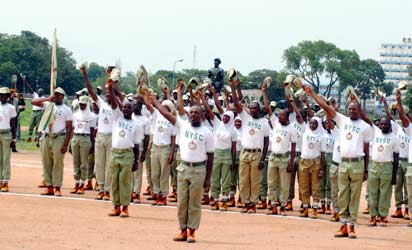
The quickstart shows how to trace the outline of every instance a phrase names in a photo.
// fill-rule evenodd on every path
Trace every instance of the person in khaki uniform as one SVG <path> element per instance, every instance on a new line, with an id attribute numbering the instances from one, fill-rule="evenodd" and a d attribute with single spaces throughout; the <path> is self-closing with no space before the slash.
<path id="1" fill-rule="evenodd" d="M 12 146 L 16 144 L 16 120 L 17 114 L 16 110 L 13 105 L 8 103 L 8 99 L 10 96 L 10 89 L 6 87 L 1 87 L 0 90 L 0 148 L 0 192 L 9 192 L 9 187 L 8 185 L 11 173 L 10 168 L 10 160 L 11 150 Z"/>
<path id="2" fill-rule="evenodd" d="M 326 143 L 322 126 L 322 122 L 319 117 L 315 117 L 310 120 L 308 129 L 306 129 L 302 137 L 302 149 L 298 172 L 299 176 L 299 191 L 303 206 L 303 210 L 300 216 L 303 217 L 308 217 L 308 209 L 310 202 L 310 196 L 312 195 L 313 202 L 311 218 L 317 219 L 317 210 L 319 206 L 320 198 L 320 190 L 321 182 L 325 169 L 325 159 Z"/>
<path id="3" fill-rule="evenodd" d="M 352 100 L 348 107 L 348 111 L 349 117 L 344 116 L 328 105 L 318 96 L 314 92 L 309 86 L 303 86 L 304 91 L 316 101 L 326 112 L 328 116 L 335 120 L 341 131 L 339 139 L 340 143 L 341 161 L 339 167 L 339 175 L 338 179 L 339 189 L 339 199 L 340 217 L 343 224 L 334 237 L 343 237 L 356 238 L 355 225 L 359 208 L 361 190 L 362 186 L 362 182 L 366 180 L 368 175 L 369 149 L 369 145 L 371 130 L 370 126 L 359 118 L 364 116 L 359 104 Z"/>
<path id="4" fill-rule="evenodd" d="M 203 188 L 208 188 L 210 185 L 210 179 L 212 172 L 214 153 L 214 141 L 212 132 L 202 124 L 202 112 L 200 106 L 191 106 L 189 114 L 189 122 L 175 116 L 169 112 L 151 95 L 150 97 L 154 105 L 165 118 L 179 130 L 179 139 L 181 154 L 181 164 L 177 167 L 178 173 L 178 216 L 180 232 L 174 239 L 176 241 L 186 241 L 190 243 L 196 242 L 195 236 L 195 232 L 199 227 L 201 215 L 201 203 Z M 180 86 L 178 89 L 178 106 L 179 114 L 184 114 L 182 95 Z"/>
<path id="5" fill-rule="evenodd" d="M 335 138 L 331 131 L 329 127 L 329 121 L 325 121 L 323 124 L 325 131 L 324 135 L 326 143 L 325 160 L 325 171 L 323 174 L 320 193 L 321 207 L 318 214 L 325 214 L 329 215 L 332 214 L 331 208 L 332 196 L 331 192 L 330 173 L 330 168 L 332 164 L 334 144 L 335 142 Z"/>
<path id="6" fill-rule="evenodd" d="M 399 141 L 396 135 L 390 131 L 391 125 L 390 119 L 386 118 L 381 118 L 379 128 L 372 124 L 373 133 L 371 165 L 369 168 L 368 184 L 369 188 L 369 206 L 371 219 L 370 220 L 370 226 L 376 226 L 378 217 L 381 224 L 384 225 L 388 223 L 387 217 L 390 206 L 390 202 L 392 194 L 392 185 L 396 184 L 396 178 L 399 160 Z"/>
<path id="7" fill-rule="evenodd" d="M 93 88 L 90 83 L 87 75 L 85 66 L 81 66 L 80 70 L 83 75 L 85 84 L 91 98 L 95 102 L 99 109 L 98 117 L 97 122 L 97 132 L 95 140 L 95 164 L 96 180 L 99 185 L 99 191 L 95 199 L 102 200 L 110 200 L 110 188 L 111 184 L 110 179 L 109 163 L 111 158 L 112 144 L 112 133 L 113 123 L 111 103 L 109 96 L 106 94 L 105 100 L 103 99 L 94 92 Z"/>
<path id="8" fill-rule="evenodd" d="M 73 114 L 73 127 L 74 127 L 72 140 L 71 143 L 71 150 L 73 157 L 73 168 L 74 172 L 75 186 L 70 193 L 75 194 L 84 194 L 85 186 L 88 173 L 89 155 L 91 153 L 91 149 L 94 148 L 94 143 L 93 132 L 96 125 L 96 118 L 94 114 L 87 108 L 89 97 L 85 96 L 81 96 L 79 100 L 79 110 Z"/>
<path id="9" fill-rule="evenodd" d="M 266 214 L 271 215 L 278 215 L 277 205 L 278 199 L 280 203 L 280 214 L 284 216 L 286 215 L 285 208 L 286 207 L 289 194 L 291 175 L 293 168 L 297 138 L 297 132 L 293 127 L 289 120 L 288 112 L 285 110 L 280 110 L 278 117 L 273 113 L 269 107 L 269 104 L 267 96 L 267 87 L 262 85 L 262 90 L 264 103 L 269 115 L 270 120 L 273 127 L 272 133 L 271 152 L 269 156 L 268 175 L 267 179 L 269 190 L 269 199 L 271 200 L 270 211 Z M 299 113 L 297 113 L 300 121 L 302 119 Z"/>
<path id="10" fill-rule="evenodd" d="M 115 208 L 107 215 L 112 216 L 129 217 L 128 206 L 130 203 L 132 191 L 132 173 L 138 169 L 139 151 L 139 145 L 142 141 L 142 138 L 139 133 L 137 123 L 132 119 L 133 105 L 130 101 L 125 102 L 121 111 L 117 100 L 113 90 L 113 85 L 120 80 L 120 71 L 113 69 L 110 77 L 107 82 L 109 95 L 111 103 L 113 119 L 113 130 L 112 151 L 110 163 L 111 186 L 112 196 L 112 202 Z"/>
<path id="11" fill-rule="evenodd" d="M 240 117 L 236 115 L 234 122 L 234 127 L 236 134 L 236 160 L 234 168 L 230 170 L 231 178 L 231 190 L 230 188 L 228 207 L 235 207 L 236 205 L 235 197 L 237 190 L 238 186 L 239 174 L 239 159 L 241 148 L 242 125 L 242 121 Z M 240 200 L 240 196 L 238 199 L 238 205 L 239 207 L 243 207 L 243 205 Z"/>
<path id="12" fill-rule="evenodd" d="M 54 96 L 50 96 L 49 98 L 41 98 L 32 101 L 32 105 L 41 106 L 45 102 L 50 101 L 48 105 L 52 105 L 53 109 L 50 115 L 50 120 L 47 127 L 44 132 L 42 156 L 42 160 L 44 164 L 44 169 L 43 176 L 47 188 L 41 195 L 49 195 L 62 196 L 61 189 L 63 180 L 64 156 L 68 148 L 72 133 L 72 126 L 73 114 L 69 107 L 63 103 L 65 94 L 64 90 L 60 86 L 54 90 Z"/>
<path id="13" fill-rule="evenodd" d="M 412 119 L 409 115 L 405 114 L 404 108 L 402 104 L 401 94 L 400 91 L 397 91 L 396 96 L 397 103 L 396 108 L 399 114 L 399 116 L 402 122 L 402 125 L 406 135 L 410 138 L 412 138 Z M 408 203 L 409 211 L 412 211 L 412 148 L 410 144 L 409 143 L 408 158 L 408 166 L 406 171 L 405 178 L 406 185 L 408 197 Z M 407 225 L 412 228 L 412 218 L 409 218 L 409 222 Z"/>
<path id="14" fill-rule="evenodd" d="M 259 186 L 260 172 L 264 167 L 269 141 L 269 136 L 270 128 L 267 120 L 261 117 L 261 113 L 260 104 L 257 102 L 252 102 L 249 107 L 250 115 L 244 110 L 242 105 L 239 100 L 237 93 L 236 88 L 240 89 L 239 81 L 229 80 L 233 99 L 237 112 L 242 120 L 242 150 L 240 154 L 239 175 L 239 180 L 240 196 L 244 206 L 241 212 L 244 213 L 256 213 L 256 204 L 258 203 L 259 193 Z"/>

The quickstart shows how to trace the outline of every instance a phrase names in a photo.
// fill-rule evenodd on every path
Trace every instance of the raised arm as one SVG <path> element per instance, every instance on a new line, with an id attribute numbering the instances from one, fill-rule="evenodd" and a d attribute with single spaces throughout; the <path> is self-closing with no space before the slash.
<path id="1" fill-rule="evenodd" d="M 30 84 L 27 80 L 25 76 L 22 76 L 23 82 L 24 82 L 26 86 L 32 94 L 35 92 L 32 88 Z"/>
<path id="2" fill-rule="evenodd" d="M 151 114 L 155 111 L 148 97 L 149 96 L 143 95 L 142 98 L 144 102 L 146 107 Z"/>
<path id="3" fill-rule="evenodd" d="M 262 91 L 263 99 L 264 106 L 268 113 L 268 114 L 270 118 L 273 114 L 271 107 L 270 109 L 269 101 L 267 96 L 267 92 L 268 88 L 266 84 L 262 84 L 261 91 Z"/>
<path id="4" fill-rule="evenodd" d="M 386 101 L 386 98 L 385 97 L 381 97 L 381 102 L 383 103 L 386 114 L 391 120 L 395 121 L 395 120 L 389 109 L 388 105 Z"/>
<path id="5" fill-rule="evenodd" d="M 206 112 L 207 113 L 209 118 L 211 119 L 209 120 L 214 120 L 215 118 L 215 114 L 214 114 L 212 109 L 209 106 L 203 94 L 201 94 L 200 97 L 202 103 Z"/>
<path id="6" fill-rule="evenodd" d="M 292 96 L 287 94 L 286 99 L 288 102 L 288 103 L 292 108 L 296 115 L 296 120 L 297 120 L 299 124 L 303 124 L 304 122 L 304 120 L 301 114 L 299 109 L 297 107 L 294 101 Z"/>
<path id="7" fill-rule="evenodd" d="M 356 102 L 358 106 L 360 118 L 371 126 L 373 125 L 373 123 L 366 114 L 362 108 L 360 103 L 357 103 L 356 99 L 353 95 L 352 98 L 351 96 L 352 102 Z"/>
<path id="8" fill-rule="evenodd" d="M 182 90 L 181 86 L 177 86 L 177 88 L 176 89 L 178 98 L 177 103 L 177 107 L 179 116 L 183 116 L 186 113 L 184 108 L 182 94 Z"/>
<path id="9" fill-rule="evenodd" d="M 153 95 L 151 95 L 150 98 L 152 101 L 154 107 L 172 124 L 175 125 L 177 120 L 177 118 L 171 113 L 166 110 L 166 108 L 161 105 Z"/>
<path id="10" fill-rule="evenodd" d="M 54 97 L 52 96 L 48 96 L 50 97 L 39 98 L 35 100 L 32 100 L 31 104 L 39 107 L 43 107 L 43 103 L 47 101 L 52 102 L 54 101 Z"/>
<path id="11" fill-rule="evenodd" d="M 109 98 L 111 103 L 111 106 L 113 110 L 117 109 L 118 105 L 118 101 L 114 93 L 113 84 L 114 84 L 113 80 L 109 79 L 108 78 L 107 82 Z"/>
<path id="12" fill-rule="evenodd" d="M 314 113 L 312 109 L 311 110 L 310 105 L 308 99 L 305 100 L 301 103 L 303 103 L 302 108 L 304 104 L 305 108 L 306 106 L 307 112 L 307 116 L 310 118 L 314 117 Z"/>
<path id="13" fill-rule="evenodd" d="M 233 80 L 229 80 L 229 85 L 231 89 L 233 101 L 236 109 L 236 111 L 239 115 L 242 112 L 243 108 L 243 107 L 240 102 L 237 95 L 236 90 L 235 84 Z"/>
<path id="14" fill-rule="evenodd" d="M 96 102 L 97 100 L 97 96 L 93 89 L 92 85 L 91 85 L 87 75 L 86 68 L 83 64 L 80 68 L 80 70 L 82 74 L 84 79 L 85 85 L 92 100 Z"/>
<path id="15" fill-rule="evenodd" d="M 218 99 L 218 95 L 217 97 L 216 91 L 213 85 L 211 85 L 210 88 L 210 92 L 212 93 L 214 100 L 216 106 L 219 113 L 219 114 L 223 114 L 223 112 L 224 112 L 219 100 Z"/>
<path id="16" fill-rule="evenodd" d="M 312 97 L 315 102 L 319 104 L 319 106 L 323 108 L 330 117 L 333 118 L 336 116 L 336 111 L 326 103 L 319 97 L 314 92 L 309 86 L 305 85 L 302 85 L 303 89 L 308 95 Z"/>
<path id="17" fill-rule="evenodd" d="M 403 108 L 401 100 L 401 94 L 399 90 L 396 93 L 396 97 L 397 103 L 396 107 L 399 114 L 400 118 L 402 122 L 402 126 L 405 128 L 409 126 L 410 122 L 408 118 L 405 114 Z"/>

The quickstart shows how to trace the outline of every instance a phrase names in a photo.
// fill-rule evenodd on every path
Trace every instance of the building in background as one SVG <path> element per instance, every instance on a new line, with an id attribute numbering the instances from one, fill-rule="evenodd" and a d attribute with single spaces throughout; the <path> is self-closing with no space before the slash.
<path id="1" fill-rule="evenodd" d="M 385 82 L 392 82 L 397 83 L 403 80 L 410 80 L 410 77 L 408 73 L 408 66 L 412 67 L 412 38 L 403 38 L 402 43 L 396 44 L 386 43 L 381 45 L 379 49 L 379 54 L 378 61 L 382 67 L 385 73 Z"/>

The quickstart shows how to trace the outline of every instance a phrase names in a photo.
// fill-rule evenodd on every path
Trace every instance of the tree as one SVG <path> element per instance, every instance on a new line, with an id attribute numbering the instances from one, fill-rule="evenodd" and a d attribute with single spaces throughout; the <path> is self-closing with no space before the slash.
<path id="1" fill-rule="evenodd" d="M 372 90 L 375 88 L 383 89 L 385 76 L 383 69 L 377 61 L 371 59 L 367 59 L 361 61 L 356 71 L 356 84 L 355 88 L 360 95 L 360 97 L 363 101 L 365 107 L 366 99 L 370 98 Z"/>
<path id="2" fill-rule="evenodd" d="M 284 99 L 284 92 L 282 84 L 286 76 L 286 72 L 278 73 L 277 71 L 268 69 L 259 69 L 261 70 L 256 70 L 251 72 L 246 76 L 246 80 L 249 84 L 249 86 L 245 87 L 245 89 L 252 88 L 260 88 L 265 78 L 269 76 L 272 77 L 272 83 L 269 88 L 267 93 L 269 101 L 270 100 L 274 100 L 278 101 Z M 244 87 L 242 84 L 242 88 Z"/>

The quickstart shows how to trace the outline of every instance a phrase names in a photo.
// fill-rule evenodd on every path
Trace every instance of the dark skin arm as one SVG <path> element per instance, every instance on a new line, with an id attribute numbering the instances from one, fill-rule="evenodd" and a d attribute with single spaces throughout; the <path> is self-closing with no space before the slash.
<path id="1" fill-rule="evenodd" d="M 142 96 L 142 98 L 144 102 L 146 107 L 149 111 L 152 115 L 154 111 L 155 111 L 151 103 L 150 102 L 149 97 L 147 96 Z"/>
<path id="2" fill-rule="evenodd" d="M 397 91 L 396 95 L 396 99 L 398 104 L 396 107 L 399 114 L 399 116 L 402 122 L 402 126 L 405 128 L 409 127 L 410 121 L 406 115 L 405 114 L 402 105 L 398 105 L 400 104 L 401 104 L 401 95 L 400 91 Z"/>
<path id="3" fill-rule="evenodd" d="M 90 130 L 90 138 L 92 145 L 89 151 L 89 154 L 93 154 L 94 153 L 95 137 L 95 128 L 91 127 Z"/>
<path id="4" fill-rule="evenodd" d="M 318 175 L 319 178 L 322 178 L 325 172 L 325 153 L 323 152 L 321 152 L 320 162 L 321 166 L 321 169 Z"/>
<path id="5" fill-rule="evenodd" d="M 368 172 L 369 156 L 369 143 L 364 143 L 364 155 L 365 153 L 364 160 L 364 176 L 363 181 L 366 181 L 368 178 Z"/>
<path id="6" fill-rule="evenodd" d="M 231 89 L 232 94 L 232 98 L 236 109 L 236 111 L 239 115 L 242 112 L 243 108 L 243 107 L 240 102 L 237 95 L 234 83 L 232 80 L 229 80 L 229 85 Z"/>
<path id="7" fill-rule="evenodd" d="M 269 117 L 272 117 L 273 113 L 271 107 L 270 109 L 269 101 L 267 95 L 267 91 L 268 89 L 266 84 L 263 84 L 261 88 L 263 99 L 264 106 L 268 113 Z"/>
<path id="8" fill-rule="evenodd" d="M 388 105 L 386 101 L 386 98 L 385 97 L 381 97 L 381 102 L 383 103 L 384 107 L 387 117 L 389 117 L 392 121 L 396 121 L 395 120 L 389 109 Z"/>
<path id="9" fill-rule="evenodd" d="M 54 101 L 54 97 L 52 96 L 49 97 L 39 98 L 35 100 L 34 100 L 31 102 L 33 106 L 34 105 L 39 107 L 43 107 L 43 103 L 47 101 L 52 102 Z"/>
<path id="10" fill-rule="evenodd" d="M 393 153 L 393 156 L 394 160 L 392 164 L 393 164 L 393 168 L 391 184 L 394 185 L 396 184 L 397 174 L 399 163 L 399 153 Z"/>
<path id="11" fill-rule="evenodd" d="M 154 96 L 150 96 L 151 99 L 155 108 L 172 124 L 175 125 L 177 120 L 177 119 L 173 114 L 169 112 L 158 102 Z"/>
<path id="12" fill-rule="evenodd" d="M 241 91 L 240 85 L 240 81 L 238 78 L 236 81 L 235 79 L 235 84 L 237 92 L 238 99 L 241 100 L 243 99 L 243 95 Z"/>
<path id="13" fill-rule="evenodd" d="M 289 173 L 293 171 L 294 167 L 294 160 L 296 153 L 296 143 L 291 143 L 291 154 L 287 169 L 287 173 L 288 171 Z"/>
<path id="14" fill-rule="evenodd" d="M 177 101 L 177 107 L 179 115 L 179 116 L 183 116 L 186 112 L 185 113 L 184 106 L 182 96 L 182 90 L 180 86 L 179 86 L 176 88 L 178 100 Z"/>
<path id="15" fill-rule="evenodd" d="M 26 86 L 33 95 L 34 91 L 29 83 L 26 79 L 26 77 L 22 77 L 23 80 Z"/>
<path id="16" fill-rule="evenodd" d="M 335 109 L 331 107 L 319 97 L 318 97 L 310 87 L 306 85 L 303 85 L 302 87 L 305 92 L 309 96 L 311 96 L 316 103 L 318 103 L 319 106 L 324 109 L 329 116 L 333 119 L 336 115 L 336 111 Z"/>
<path id="17" fill-rule="evenodd" d="M 175 145 L 176 145 L 175 140 L 176 142 L 176 136 L 171 136 L 171 143 L 170 150 L 168 158 L 168 163 L 171 164 L 172 164 L 172 163 L 174 159 Z"/>
<path id="18" fill-rule="evenodd" d="M 314 116 L 314 112 L 313 111 L 310 107 L 308 100 L 304 100 L 306 101 L 303 101 L 304 106 L 305 105 L 307 112 L 308 117 L 311 118 Z"/>
<path id="19" fill-rule="evenodd" d="M 216 91 L 213 85 L 211 86 L 210 87 L 210 92 L 212 93 L 215 104 L 219 113 L 219 114 L 223 114 L 223 112 L 224 112 L 219 100 L 218 99 L 218 95 L 217 97 Z"/>
<path id="20" fill-rule="evenodd" d="M 108 79 L 107 82 L 109 98 L 111 103 L 111 106 L 113 110 L 117 109 L 118 105 L 118 101 L 114 93 L 113 85 L 113 81 L 110 79 Z"/>
<path id="21" fill-rule="evenodd" d="M 213 121 L 215 119 L 215 115 L 205 99 L 204 95 L 200 95 L 201 101 L 204 107 L 207 114 L 211 121 Z"/>
<path id="22" fill-rule="evenodd" d="M 17 117 L 15 117 L 10 119 L 10 124 L 12 136 L 12 140 L 10 144 L 10 147 L 14 147 L 16 142 L 15 143 L 16 137 L 16 129 L 17 121 Z"/>
<path id="23" fill-rule="evenodd" d="M 207 153 L 206 172 L 207 170 L 206 175 L 203 186 L 205 189 L 210 187 L 210 180 L 212 172 L 213 166 L 214 157 L 214 153 Z"/>
<path id="24" fill-rule="evenodd" d="M 91 98 L 96 102 L 97 100 L 97 96 L 93 89 L 92 85 L 90 83 L 87 74 L 86 69 L 83 65 L 80 69 L 81 72 L 83 76 L 86 87 Z"/>
<path id="25" fill-rule="evenodd" d="M 143 145 L 143 149 L 142 153 L 140 157 L 140 162 L 144 162 L 146 157 L 147 150 L 150 139 L 150 135 L 145 135 L 144 138 Z"/>
<path id="26" fill-rule="evenodd" d="M 232 141 L 231 149 L 232 163 L 230 169 L 230 171 L 234 172 L 233 171 L 235 170 L 236 166 L 236 141 L 234 141 L 233 143 Z"/>
<path id="27" fill-rule="evenodd" d="M 258 166 L 259 170 L 262 170 L 264 167 L 266 157 L 268 149 L 269 141 L 269 137 L 264 137 L 264 145 L 260 161 L 260 164 Z"/>
<path id="28" fill-rule="evenodd" d="M 60 150 L 62 154 L 66 153 L 67 151 L 68 146 L 70 142 L 72 135 L 73 129 L 72 125 L 72 121 L 66 121 L 66 134 L 64 142 Z"/>
<path id="29" fill-rule="evenodd" d="M 288 95 L 287 97 L 286 95 L 286 98 L 289 104 L 292 108 L 296 115 L 296 118 L 299 124 L 303 124 L 304 122 L 304 120 L 301 114 L 299 109 L 297 107 L 294 101 L 292 96 Z"/>
<path id="30" fill-rule="evenodd" d="M 139 151 L 139 146 L 138 144 L 134 144 L 133 152 L 134 154 L 134 160 L 132 168 L 132 172 L 136 171 L 138 168 Z"/>

